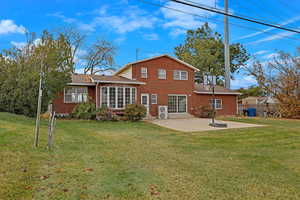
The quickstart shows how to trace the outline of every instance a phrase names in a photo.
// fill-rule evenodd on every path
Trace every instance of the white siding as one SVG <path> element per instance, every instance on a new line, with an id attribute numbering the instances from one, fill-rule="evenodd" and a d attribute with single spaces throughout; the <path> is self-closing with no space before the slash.
<path id="1" fill-rule="evenodd" d="M 132 67 L 129 67 L 129 68 L 120 73 L 119 76 L 126 77 L 124 78 L 132 79 Z"/>

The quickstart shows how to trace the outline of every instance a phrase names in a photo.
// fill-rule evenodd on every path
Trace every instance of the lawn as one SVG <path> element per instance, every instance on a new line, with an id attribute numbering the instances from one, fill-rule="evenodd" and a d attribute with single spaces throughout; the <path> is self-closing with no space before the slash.
<path id="1" fill-rule="evenodd" d="M 300 121 L 282 120 L 248 119 L 239 119 L 231 118 L 230 120 L 269 125 L 264 127 L 188 133 L 177 132 L 143 122 L 134 123 L 126 122 L 104 122 L 65 120 L 58 120 L 54 140 L 55 147 L 52 152 L 46 149 L 46 137 L 47 127 L 44 121 L 42 127 L 40 145 L 38 149 L 33 148 L 34 119 L 0 112 L 0 200 L 10 199 L 61 200 L 68 199 L 72 200 L 81 199 L 165 199 L 169 200 L 236 199 L 263 199 L 300 199 Z"/>

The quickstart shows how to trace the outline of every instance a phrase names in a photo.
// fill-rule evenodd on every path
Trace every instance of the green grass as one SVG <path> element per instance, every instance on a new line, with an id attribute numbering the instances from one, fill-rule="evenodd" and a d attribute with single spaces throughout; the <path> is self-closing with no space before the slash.
<path id="1" fill-rule="evenodd" d="M 255 119 L 240 119 L 232 118 L 228 120 L 265 124 L 269 126 L 254 128 L 225 130 L 205 132 L 184 133 L 166 129 L 147 123 L 76 121 L 58 120 L 54 140 L 55 148 L 51 151 L 46 150 L 47 127 L 45 121 L 42 124 L 40 145 L 38 149 L 33 148 L 34 119 L 14 115 L 6 113 L 0 113 L 0 200 L 13 199 L 19 200 L 26 199 L 44 200 L 83 199 L 165 199 L 170 200 L 177 199 L 181 200 L 202 199 L 240 199 L 244 200 L 261 199 L 300 199 L 300 121 Z"/>

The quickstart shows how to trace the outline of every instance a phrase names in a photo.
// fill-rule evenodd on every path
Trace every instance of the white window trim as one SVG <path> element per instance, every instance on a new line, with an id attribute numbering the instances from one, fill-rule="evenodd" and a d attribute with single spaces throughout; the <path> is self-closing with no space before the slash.
<path id="1" fill-rule="evenodd" d="M 151 94 L 151 104 L 155 104 L 157 104 L 158 100 L 158 95 L 156 94 Z M 153 103 L 152 98 L 152 96 L 155 96 L 155 102 Z"/>
<path id="2" fill-rule="evenodd" d="M 135 91 L 135 95 L 134 93 L 135 99 L 136 102 L 137 100 L 137 91 L 136 87 L 117 86 L 102 86 L 100 89 L 100 95 L 101 95 L 99 99 L 100 99 L 100 107 L 102 107 L 102 90 L 103 88 L 107 88 L 107 92 L 108 91 L 106 100 L 107 102 L 107 108 L 117 110 L 121 110 L 125 109 L 126 105 L 125 96 L 125 88 L 130 88 L 130 94 L 129 92 L 130 98 L 130 104 L 132 104 L 132 90 L 134 87 Z M 115 88 L 116 90 L 115 97 L 116 99 L 115 108 L 110 108 L 109 96 L 109 88 Z M 123 107 L 119 108 L 118 107 L 118 101 L 117 103 L 118 97 L 118 93 L 117 95 L 118 88 L 123 88 Z"/>
<path id="3" fill-rule="evenodd" d="M 178 96 L 176 97 L 181 96 L 185 96 L 186 98 L 186 112 L 178 112 L 172 113 L 174 112 L 170 113 L 167 113 L 172 115 L 173 114 L 184 114 L 188 113 L 188 95 L 178 94 L 168 94 L 168 98 L 170 96 Z M 175 106 L 177 106 L 176 110 L 178 111 L 178 104 Z"/>
<path id="4" fill-rule="evenodd" d="M 188 80 L 188 75 L 189 77 L 188 72 L 189 71 L 181 70 L 174 70 L 173 73 L 173 80 L 184 80 Z M 176 79 L 174 75 L 175 72 L 179 72 L 179 77 L 180 78 Z M 186 79 L 182 79 L 181 73 L 182 75 L 182 73 L 186 73 Z"/>
<path id="5" fill-rule="evenodd" d="M 158 79 L 165 80 L 167 76 L 167 74 L 166 69 L 158 69 Z M 163 74 L 160 74 L 160 72 L 163 72 Z M 160 75 L 163 75 L 163 77 L 160 77 Z"/>
<path id="6" fill-rule="evenodd" d="M 215 106 L 215 110 L 219 110 L 223 109 L 223 104 L 222 99 L 221 99 L 213 98 L 215 99 L 210 99 L 209 101 L 210 106 L 211 106 L 211 102 L 210 101 L 214 101 L 212 100 L 216 101 L 214 103 L 214 105 L 218 105 L 216 103 L 217 100 L 221 101 L 220 102 L 220 106 L 222 106 L 218 108 Z"/>
<path id="7" fill-rule="evenodd" d="M 75 104 L 84 103 L 88 101 L 89 96 L 88 91 L 88 87 L 82 86 L 68 86 L 70 87 L 65 87 L 64 90 L 64 103 L 69 104 Z M 73 87 L 80 88 L 87 88 L 87 94 L 86 92 L 87 96 L 87 100 L 85 101 L 80 102 L 66 101 L 66 97 L 65 99 L 66 94 L 65 91 L 66 93 L 66 88 L 75 88 Z"/>
<path id="8" fill-rule="evenodd" d="M 141 78 L 143 78 L 147 79 L 148 77 L 148 72 L 147 67 L 141 67 Z M 144 70 L 146 71 L 143 71 Z M 143 76 L 144 75 L 146 76 Z"/>

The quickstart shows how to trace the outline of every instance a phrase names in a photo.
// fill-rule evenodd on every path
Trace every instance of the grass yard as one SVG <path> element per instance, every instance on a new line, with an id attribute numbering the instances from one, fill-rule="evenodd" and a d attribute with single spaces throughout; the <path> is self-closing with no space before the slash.
<path id="1" fill-rule="evenodd" d="M 58 120 L 54 139 L 55 149 L 50 152 L 45 148 L 47 127 L 43 121 L 40 146 L 37 150 L 33 148 L 34 119 L 27 118 L 6 113 L 0 113 L 0 200 L 13 199 L 19 200 L 26 199 L 44 200 L 109 199 L 125 199 L 132 200 L 139 199 L 196 200 L 215 199 L 263 200 L 272 199 L 300 199 L 300 121 L 251 119 L 228 119 L 243 122 L 265 124 L 270 125 L 265 127 L 204 132 L 184 133 L 166 129 L 147 123 L 75 121 Z"/>

